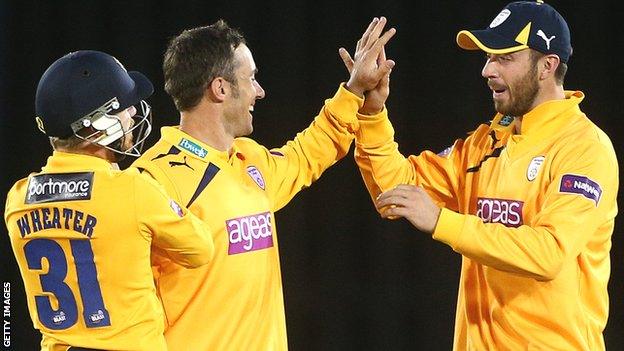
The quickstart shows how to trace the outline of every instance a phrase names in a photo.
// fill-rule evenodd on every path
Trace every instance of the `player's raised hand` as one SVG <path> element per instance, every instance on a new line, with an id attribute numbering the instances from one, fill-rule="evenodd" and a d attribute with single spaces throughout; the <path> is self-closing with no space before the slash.
<path id="1" fill-rule="evenodd" d="M 379 195 L 375 203 L 376 207 L 383 218 L 393 219 L 403 217 L 407 219 L 419 230 L 426 233 L 433 233 L 439 217 L 441 209 L 435 204 L 431 198 L 422 187 L 411 185 L 399 185 L 394 188 Z"/>
<path id="2" fill-rule="evenodd" d="M 381 112 L 388 97 L 390 92 L 389 85 L 390 76 L 392 69 L 387 74 L 383 76 L 378 84 L 372 89 L 366 92 L 365 93 L 365 100 L 363 105 L 358 112 L 365 115 L 373 115 Z M 378 58 L 378 65 L 380 65 L 386 61 L 385 49 L 383 47 Z"/>
<path id="3" fill-rule="evenodd" d="M 385 59 L 385 55 L 381 58 L 384 46 L 396 32 L 393 27 L 382 34 L 386 21 L 385 17 L 373 19 L 357 44 L 355 53 L 352 59 L 346 48 L 340 48 L 339 53 L 350 74 L 350 78 L 345 87 L 359 96 L 363 96 L 365 92 L 375 88 L 384 77 L 388 77 L 391 70 L 395 66 L 395 61 Z"/>

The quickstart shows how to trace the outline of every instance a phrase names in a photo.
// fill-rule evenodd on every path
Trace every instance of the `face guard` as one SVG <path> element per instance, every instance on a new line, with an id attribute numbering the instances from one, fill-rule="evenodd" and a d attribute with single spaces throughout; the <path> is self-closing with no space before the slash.
<path id="1" fill-rule="evenodd" d="M 129 128 L 125 130 L 119 117 L 112 112 L 116 111 L 118 113 L 124 110 L 119 110 L 120 105 L 117 98 L 113 98 L 100 107 L 72 123 L 71 127 L 75 136 L 90 143 L 102 146 L 120 155 L 127 155 L 136 157 L 140 156 L 145 141 L 151 132 L 152 126 L 152 119 L 151 108 L 147 102 L 141 99 L 137 107 L 137 112 L 132 118 L 132 123 Z M 125 139 L 131 137 L 133 141 L 132 145 L 125 147 Z"/>

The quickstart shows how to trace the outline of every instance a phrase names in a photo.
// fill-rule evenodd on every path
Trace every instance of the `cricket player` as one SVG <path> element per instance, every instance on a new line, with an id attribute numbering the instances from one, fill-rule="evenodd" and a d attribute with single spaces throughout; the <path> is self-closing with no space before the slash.
<path id="1" fill-rule="evenodd" d="M 45 71 L 38 84 L 36 96 L 37 123 L 42 131 L 49 137 L 54 150 L 42 170 L 16 182 L 8 194 L 5 209 L 5 219 L 14 253 L 24 282 L 30 314 L 35 328 L 42 333 L 41 350 L 50 351 L 83 350 L 166 350 L 162 307 L 157 297 L 150 263 L 151 247 L 158 249 L 159 253 L 186 267 L 198 267 L 209 262 L 213 254 L 214 246 L 207 226 L 169 197 L 155 181 L 133 169 L 120 172 L 116 163 L 122 155 L 139 155 L 141 145 L 151 128 L 149 106 L 144 100 L 153 93 L 152 83 L 140 72 L 128 72 L 116 58 L 102 52 L 85 50 L 70 53 L 58 59 Z M 142 111 L 138 114 L 136 104 Z"/>
<path id="2" fill-rule="evenodd" d="M 610 272 L 609 253 L 617 208 L 618 166 L 611 140 L 578 108 L 585 95 L 580 91 L 563 90 L 563 81 L 572 51 L 569 29 L 564 19 L 553 7 L 541 2 L 520 1 L 508 4 L 484 30 L 461 30 L 457 36 L 458 46 L 468 50 L 482 50 L 488 55 L 481 73 L 490 89 L 497 113 L 488 124 L 482 124 L 464 140 L 458 140 L 449 148 L 439 153 L 425 151 L 417 156 L 403 157 L 393 139 L 394 130 L 382 105 L 388 94 L 387 78 L 367 96 L 367 104 L 377 104 L 378 115 L 372 116 L 358 115 L 360 127 L 356 134 L 355 158 L 367 187 L 383 218 L 405 217 L 419 230 L 448 245 L 462 256 L 453 350 L 605 350 L 603 331 L 607 322 L 609 302 L 607 288 Z M 340 53 L 349 69 L 351 58 L 343 49 Z"/>
<path id="3" fill-rule="evenodd" d="M 311 185 L 323 172 L 347 153 L 354 138 L 352 131 L 358 128 L 356 114 L 363 105 L 363 92 L 374 88 L 394 65 L 392 61 L 376 62 L 380 51 L 395 32 L 393 28 L 383 33 L 384 18 L 373 20 L 366 32 L 367 38 L 361 55 L 357 57 L 349 82 L 340 86 L 334 97 L 328 100 L 310 126 L 280 148 L 270 150 L 245 136 L 252 132 L 252 116 L 256 103 L 266 95 L 255 76 L 258 70 L 242 34 L 221 20 L 211 25 L 186 30 L 170 41 L 164 57 L 165 90 L 171 95 L 180 114 L 180 126 L 163 128 L 161 139 L 132 165 L 161 182 L 173 198 L 205 221 L 212 229 L 215 254 L 211 264 L 195 269 L 186 269 L 162 255 L 156 258 L 155 274 L 158 291 L 164 306 L 167 323 L 165 335 L 170 350 L 287 350 L 287 340 L 278 247 L 278 235 L 274 213 L 284 206 L 301 190 Z"/>

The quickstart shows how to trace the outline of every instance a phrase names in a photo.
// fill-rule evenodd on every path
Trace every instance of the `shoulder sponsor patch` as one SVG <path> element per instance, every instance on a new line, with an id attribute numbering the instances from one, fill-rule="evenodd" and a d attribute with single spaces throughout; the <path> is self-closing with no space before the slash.
<path id="1" fill-rule="evenodd" d="M 451 154 L 451 153 L 453 149 L 454 145 L 453 145 L 446 148 L 437 154 L 437 156 L 442 157 L 446 157 Z"/>
<path id="2" fill-rule="evenodd" d="M 203 158 L 207 155 L 208 151 L 196 143 L 189 140 L 185 138 L 182 138 L 178 145 L 179 146 L 188 151 L 196 155 L 201 158 Z"/>
<path id="3" fill-rule="evenodd" d="M 564 174 L 561 179 L 559 191 L 562 193 L 567 193 L 578 194 L 583 196 L 595 202 L 597 207 L 599 201 L 602 194 L 602 190 L 599 184 L 588 177 L 570 174 Z"/>
<path id="4" fill-rule="evenodd" d="M 258 169 L 254 166 L 248 166 L 247 168 L 247 172 L 249 175 L 259 187 L 263 190 L 265 190 L 265 182 L 262 175 Z"/>
<path id="5" fill-rule="evenodd" d="M 93 180 L 93 172 L 80 172 L 78 173 L 60 173 L 42 174 L 30 177 L 25 200 L 25 204 L 45 203 L 59 201 L 66 201 L 89 200 L 91 196 Z"/>

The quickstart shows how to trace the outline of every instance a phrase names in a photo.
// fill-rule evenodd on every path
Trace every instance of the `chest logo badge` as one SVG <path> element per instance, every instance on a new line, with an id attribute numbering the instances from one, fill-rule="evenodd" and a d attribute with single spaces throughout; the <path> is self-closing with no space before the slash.
<path id="1" fill-rule="evenodd" d="M 536 178 L 540 168 L 546 158 L 543 156 L 537 156 L 532 159 L 527 169 L 527 180 L 532 181 Z"/>
<path id="2" fill-rule="evenodd" d="M 263 190 L 265 190 L 265 182 L 262 175 L 258 169 L 254 166 L 248 166 L 247 168 L 247 172 L 249 175 L 259 187 Z"/>

